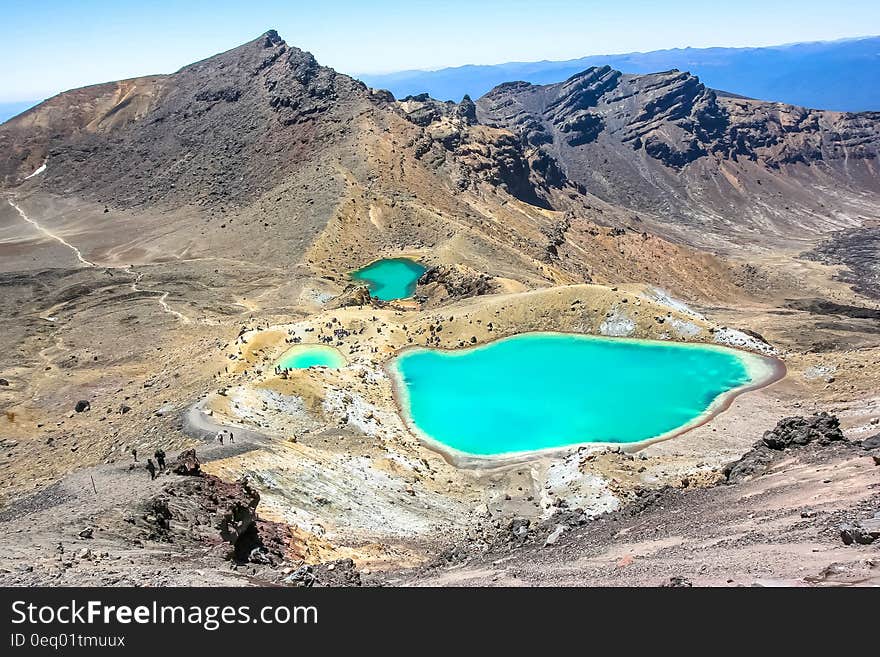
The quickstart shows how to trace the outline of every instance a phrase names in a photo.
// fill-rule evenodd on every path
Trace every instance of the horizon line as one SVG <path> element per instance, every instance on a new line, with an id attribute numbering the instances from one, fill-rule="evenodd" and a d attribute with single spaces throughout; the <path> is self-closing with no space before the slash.
<path id="1" fill-rule="evenodd" d="M 829 44 L 880 38 L 880 34 L 867 34 L 839 38 L 789 42 L 756 46 L 680 46 L 641 51 L 636 50 L 616 53 L 610 52 L 584 55 L 568 59 L 513 60 L 491 63 L 471 63 L 454 66 L 440 66 L 436 68 L 404 69 L 370 72 L 366 71 L 352 72 L 336 71 L 357 79 L 361 76 L 384 76 L 426 73 L 433 73 L 446 70 L 457 70 L 473 67 L 484 67 L 488 68 L 507 65 L 537 64 L 552 63 L 563 64 L 576 62 L 584 59 L 596 57 L 617 57 L 627 55 L 640 55 L 689 50 L 754 50 L 783 48 L 801 45 L 822 44 Z M 164 73 L 144 73 L 116 79 L 93 82 L 87 84 L 58 91 L 48 91 L 35 97 L 0 98 L 0 105 L 11 105 L 31 103 L 31 107 L 64 93 L 78 89 L 132 79 L 161 75 L 172 75 L 183 68 L 192 64 L 219 55 L 249 42 L 245 41 L 226 50 L 222 50 L 185 64 L 178 69 Z M 277 31 L 270 27 L 254 38 L 258 39 L 272 31 Z"/>

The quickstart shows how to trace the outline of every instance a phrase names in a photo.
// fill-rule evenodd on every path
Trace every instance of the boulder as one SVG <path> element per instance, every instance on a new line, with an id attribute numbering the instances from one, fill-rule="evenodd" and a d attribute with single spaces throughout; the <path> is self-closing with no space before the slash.
<path id="1" fill-rule="evenodd" d="M 81 400 L 76 403 L 74 410 L 78 413 L 81 413 L 90 410 L 90 402 L 86 400 Z"/>
<path id="2" fill-rule="evenodd" d="M 316 584 L 327 587 L 353 587 L 362 585 L 361 576 L 357 569 L 355 564 L 351 558 L 347 558 L 315 565 L 313 571 L 317 579 Z"/>
<path id="3" fill-rule="evenodd" d="M 871 544 L 880 537 L 880 517 L 876 517 L 872 519 L 857 521 L 853 523 L 843 523 L 839 528 L 841 538 L 845 545 L 850 545 L 854 543 L 865 545 Z"/>
<path id="4" fill-rule="evenodd" d="M 840 428 L 838 418 L 825 412 L 821 412 L 809 417 L 792 417 L 781 419 L 773 429 L 765 432 L 761 440 L 756 443 L 753 448 L 736 461 L 727 464 L 722 471 L 728 483 L 737 483 L 762 474 L 767 471 L 780 450 L 805 446 L 812 443 L 826 445 L 845 440 Z"/>
<path id="5" fill-rule="evenodd" d="M 8 380 L 4 378 L 0 378 L 0 386 L 4 387 L 8 387 L 10 385 L 9 384 Z"/>
<path id="6" fill-rule="evenodd" d="M 299 587 L 312 587 L 316 580 L 312 566 L 308 565 L 302 565 L 293 572 L 284 578 L 283 582 L 292 586 Z"/>
<path id="7" fill-rule="evenodd" d="M 252 533 L 256 535 L 256 527 L 255 523 L 257 518 L 256 509 L 260 499 L 258 491 L 244 478 L 236 482 L 235 494 L 229 496 L 223 500 L 216 526 L 224 540 L 236 546 L 236 552 L 245 547 L 246 537 Z M 245 559 L 257 544 L 244 551 Z"/>
<path id="8" fill-rule="evenodd" d="M 151 498 L 147 502 L 143 519 L 146 524 L 147 531 L 145 538 L 152 541 L 171 542 L 173 541 L 170 521 L 173 516 L 168 498 L 162 495 Z"/>
<path id="9" fill-rule="evenodd" d="M 780 450 L 791 447 L 806 445 L 814 441 L 824 445 L 837 441 L 843 441 L 844 437 L 840 427 L 838 418 L 825 412 L 821 412 L 809 417 L 791 417 L 780 420 L 774 429 L 766 432 L 762 439 L 763 444 L 771 449 Z"/>
<path id="10" fill-rule="evenodd" d="M 197 457 L 195 449 L 189 449 L 181 453 L 171 465 L 171 470 L 176 474 L 183 476 L 201 476 L 200 462 Z"/>
<path id="11" fill-rule="evenodd" d="M 759 442 L 759 445 L 745 454 L 738 460 L 725 465 L 722 472 L 726 479 L 730 483 L 738 483 L 762 474 L 768 469 L 770 464 L 775 457 L 776 452 Z"/>
<path id="12" fill-rule="evenodd" d="M 867 438 L 862 441 L 861 445 L 863 449 L 868 451 L 876 449 L 880 449 L 880 433 L 871 437 Z"/>
<path id="13" fill-rule="evenodd" d="M 352 559 L 348 558 L 314 565 L 302 565 L 283 579 L 283 583 L 297 587 L 311 587 L 315 586 L 326 587 L 353 587 L 362 585 L 361 576 Z"/>

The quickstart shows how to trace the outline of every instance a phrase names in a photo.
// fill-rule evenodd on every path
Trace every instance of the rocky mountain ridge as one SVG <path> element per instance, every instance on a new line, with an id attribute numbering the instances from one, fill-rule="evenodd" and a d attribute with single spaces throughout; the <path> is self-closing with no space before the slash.
<path id="1" fill-rule="evenodd" d="M 606 66 L 590 68 L 562 83 L 542 86 L 519 82 L 500 85 L 477 101 L 477 118 L 485 124 L 513 131 L 528 146 L 553 158 L 570 179 L 603 200 L 639 211 L 662 210 L 672 222 L 707 228 L 711 232 L 750 229 L 769 217 L 772 231 L 781 235 L 791 230 L 798 219 L 786 212 L 799 205 L 805 216 L 797 232 L 812 233 L 839 228 L 841 216 L 820 208 L 841 189 L 851 192 L 860 200 L 845 202 L 847 221 L 858 222 L 857 215 L 870 209 L 860 199 L 876 199 L 879 192 L 878 157 L 880 150 L 880 114 L 826 112 L 729 96 L 707 88 L 694 76 L 677 70 L 647 75 L 625 75 Z"/>

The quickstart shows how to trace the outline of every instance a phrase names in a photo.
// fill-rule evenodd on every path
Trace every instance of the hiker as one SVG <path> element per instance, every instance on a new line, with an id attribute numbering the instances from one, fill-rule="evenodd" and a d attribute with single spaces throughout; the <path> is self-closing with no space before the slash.
<path id="1" fill-rule="evenodd" d="M 165 457 L 166 455 L 163 449 L 160 448 L 155 451 L 154 455 L 158 464 L 159 470 L 165 470 Z"/>
<path id="2" fill-rule="evenodd" d="M 146 467 L 150 474 L 152 480 L 156 479 L 156 467 L 151 458 L 147 459 Z"/>
<path id="3" fill-rule="evenodd" d="M 217 438 L 222 446 L 223 445 L 224 439 L 224 433 L 226 433 L 222 430 L 218 432 L 217 437 Z"/>
<path id="4" fill-rule="evenodd" d="M 131 453 L 135 462 L 137 462 L 137 449 L 138 448 L 134 447 L 131 449 Z"/>
<path id="5" fill-rule="evenodd" d="M 234 437 L 232 432 L 230 430 L 228 433 L 229 442 L 232 443 L 234 443 Z"/>

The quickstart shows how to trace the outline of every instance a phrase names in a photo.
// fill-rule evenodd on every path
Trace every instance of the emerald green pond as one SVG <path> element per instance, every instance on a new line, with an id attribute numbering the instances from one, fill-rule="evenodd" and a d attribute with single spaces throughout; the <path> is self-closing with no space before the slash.
<path id="1" fill-rule="evenodd" d="M 305 369 L 310 367 L 321 366 L 335 369 L 345 366 L 347 362 L 345 357 L 335 348 L 331 346 L 314 344 L 300 344 L 289 349 L 279 360 L 276 365 L 283 369 Z"/>
<path id="2" fill-rule="evenodd" d="M 386 301 L 411 297 L 415 290 L 417 282 L 427 268 L 418 262 L 408 258 L 394 258 L 379 260 L 351 273 L 351 279 L 365 282 L 370 290 L 371 295 L 379 299 Z"/>
<path id="3" fill-rule="evenodd" d="M 410 426 L 428 440 L 466 454 L 487 456 L 554 448 L 583 443 L 633 443 L 670 434 L 706 417 L 706 413 L 717 409 L 732 391 L 771 380 L 776 370 L 771 359 L 714 345 L 684 344 L 549 333 L 532 333 L 499 340 L 484 346 L 448 352 L 423 348 L 409 349 L 390 363 L 402 411 Z"/>

